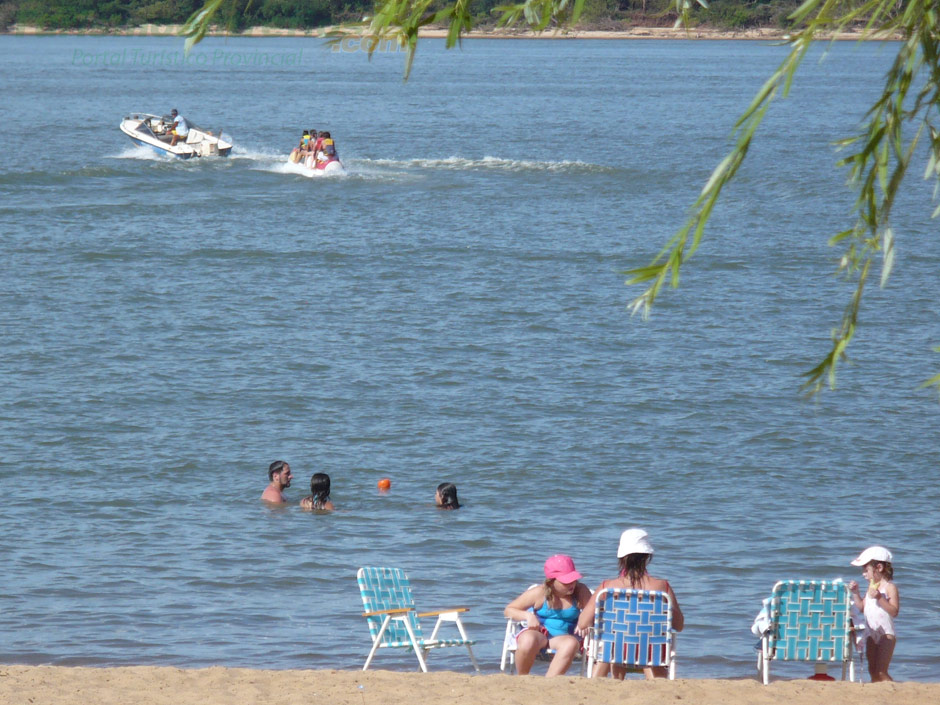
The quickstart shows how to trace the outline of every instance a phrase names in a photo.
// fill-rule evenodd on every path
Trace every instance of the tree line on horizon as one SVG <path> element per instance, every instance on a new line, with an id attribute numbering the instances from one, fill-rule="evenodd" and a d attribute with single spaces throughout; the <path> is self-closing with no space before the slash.
<path id="1" fill-rule="evenodd" d="M 205 0 L 0 0 L 0 31 L 8 31 L 13 25 L 32 26 L 48 30 L 67 29 L 118 29 L 150 24 L 182 24 L 203 6 Z M 372 14 L 375 0 L 234 0 L 223 5 L 215 22 L 226 30 L 236 32 L 254 26 L 303 30 L 359 21 Z M 712 0 L 707 8 L 694 5 L 690 14 L 695 24 L 724 29 L 741 29 L 761 27 L 790 28 L 789 16 L 800 4 L 799 0 Z M 673 0 L 585 0 L 584 9 L 577 28 L 615 30 L 638 26 L 672 26 L 676 18 Z M 493 9 L 505 4 L 505 0 L 471 0 L 469 7 L 477 27 L 486 27 L 495 24 Z"/>

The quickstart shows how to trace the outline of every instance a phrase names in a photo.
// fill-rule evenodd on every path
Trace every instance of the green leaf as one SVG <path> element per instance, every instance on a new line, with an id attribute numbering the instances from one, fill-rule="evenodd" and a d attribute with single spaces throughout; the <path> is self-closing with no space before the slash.
<path id="1" fill-rule="evenodd" d="M 892 228 L 888 228 L 884 231 L 883 238 L 883 262 L 880 286 L 883 288 L 886 284 L 893 268 L 895 252 L 894 247 L 894 238 Z"/>
<path id="2" fill-rule="evenodd" d="M 573 8 L 571 20 L 572 24 L 577 23 L 582 13 L 584 5 L 585 0 L 575 0 L 574 8 Z"/>
<path id="3" fill-rule="evenodd" d="M 927 380 L 920 385 L 920 388 L 925 388 L 935 386 L 938 388 L 938 393 L 940 393 L 940 374 L 937 374 Z"/>
<path id="4" fill-rule="evenodd" d="M 180 30 L 180 34 L 187 37 L 184 43 L 184 55 L 188 56 L 192 48 L 203 39 L 210 26 L 211 21 L 225 0 L 209 0 L 204 6 L 192 14 Z"/>

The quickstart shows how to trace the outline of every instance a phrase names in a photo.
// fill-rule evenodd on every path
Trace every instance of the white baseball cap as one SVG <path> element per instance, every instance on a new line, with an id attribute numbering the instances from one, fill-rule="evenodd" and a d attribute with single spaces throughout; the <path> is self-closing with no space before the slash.
<path id="1" fill-rule="evenodd" d="M 889 563 L 893 560 L 892 554 L 886 547 L 875 545 L 865 549 L 855 560 L 850 563 L 855 566 L 864 566 L 873 561 Z"/>
<path id="2" fill-rule="evenodd" d="M 644 530 L 637 528 L 632 528 L 624 531 L 621 535 L 617 556 L 621 558 L 634 553 L 653 554 L 654 550 L 648 539 L 648 533 Z"/>

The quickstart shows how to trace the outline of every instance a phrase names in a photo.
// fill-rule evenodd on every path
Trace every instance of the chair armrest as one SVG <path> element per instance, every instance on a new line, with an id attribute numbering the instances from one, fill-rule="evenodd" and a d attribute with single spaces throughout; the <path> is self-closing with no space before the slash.
<path id="1" fill-rule="evenodd" d="M 362 615 L 363 617 L 367 617 L 385 614 L 400 614 L 409 612 L 414 611 L 414 607 L 409 607 L 405 608 L 399 608 L 383 610 L 379 610 L 368 612 L 364 612 Z"/>
<path id="2" fill-rule="evenodd" d="M 466 612 L 470 609 L 466 607 L 456 607 L 458 608 L 443 609 L 435 611 L 425 612 L 419 613 L 415 616 L 421 617 L 432 616 L 437 616 L 443 614 L 458 612 Z"/>

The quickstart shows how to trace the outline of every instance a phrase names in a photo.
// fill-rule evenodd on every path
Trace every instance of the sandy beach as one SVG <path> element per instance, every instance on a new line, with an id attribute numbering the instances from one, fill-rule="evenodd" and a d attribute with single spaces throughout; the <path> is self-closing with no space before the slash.
<path id="1" fill-rule="evenodd" d="M 785 41 L 788 37 L 787 31 L 776 28 L 753 28 L 737 30 L 724 30 L 705 27 L 680 28 L 670 27 L 632 27 L 621 31 L 589 30 L 548 31 L 538 33 L 523 30 L 489 29 L 478 29 L 464 34 L 463 39 L 539 39 L 570 40 L 574 39 L 615 40 L 641 39 L 734 40 Z M 80 35 L 166 37 L 179 36 L 182 25 L 147 25 L 120 29 L 46 30 L 31 26 L 16 25 L 6 34 L 21 35 Z M 307 30 L 297 30 L 266 27 L 253 27 L 235 34 L 222 30 L 210 30 L 206 35 L 212 37 L 253 37 L 257 38 L 296 37 L 323 38 L 335 29 L 328 27 Z M 859 40 L 863 36 L 861 32 L 846 32 L 833 35 L 818 34 L 820 40 Z M 446 38 L 447 28 L 423 28 L 418 32 L 421 38 Z M 877 38 L 892 40 L 899 39 L 894 36 Z"/>
<path id="2" fill-rule="evenodd" d="M 548 680 L 541 676 L 469 675 L 450 672 L 417 673 L 316 670 L 279 671 L 219 668 L 185 670 L 166 667 L 87 668 L 42 666 L 1 666 L 0 671 L 0 703 L 43 705 L 234 705 L 294 705 L 318 703 L 333 705 L 434 705 L 447 702 L 481 705 L 569 705 L 619 703 L 630 705 L 659 705 L 667 701 L 687 701 L 699 705 L 759 705 L 786 702 L 791 705 L 914 705 L 940 701 L 940 684 L 911 682 L 867 684 L 797 680 L 779 681 L 763 687 L 754 679 L 730 680 L 625 681 L 593 680 L 570 676 Z"/>

